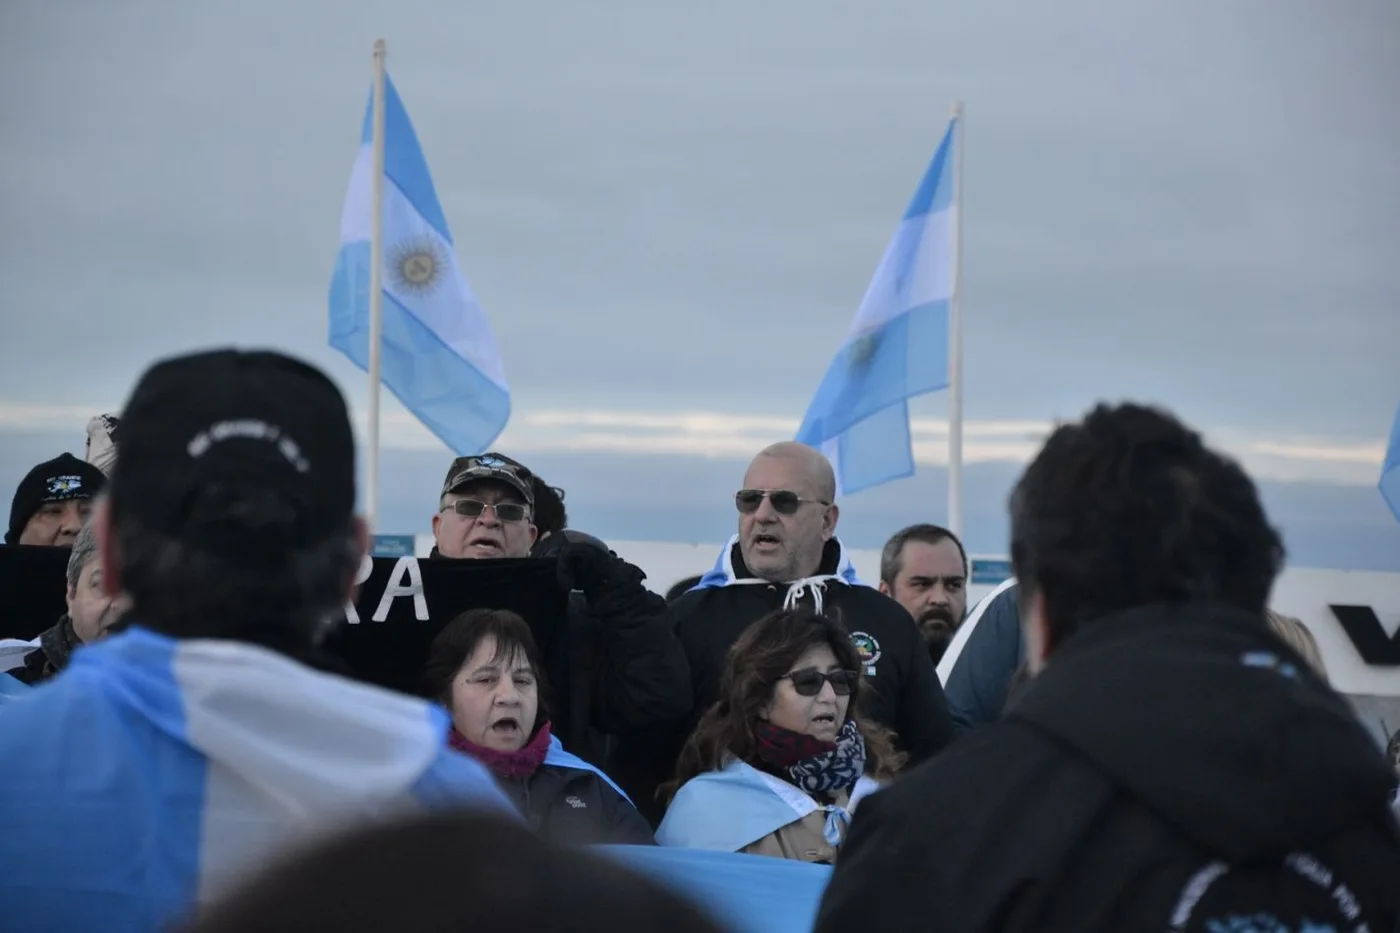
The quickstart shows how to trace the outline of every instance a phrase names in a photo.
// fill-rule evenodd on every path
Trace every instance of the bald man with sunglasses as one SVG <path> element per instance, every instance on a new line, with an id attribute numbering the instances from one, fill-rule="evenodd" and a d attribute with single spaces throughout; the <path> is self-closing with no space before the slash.
<path id="1" fill-rule="evenodd" d="M 456 458 L 448 470 L 432 525 L 435 542 L 432 557 L 459 559 L 537 558 L 557 561 L 560 584 L 570 591 L 566 638 L 557 639 L 544 661 L 552 695 L 553 729 L 567 750 L 604 770 L 636 799 L 628 765 L 614 759 L 618 738 L 641 734 L 645 745 L 649 731 L 690 715 L 691 689 L 684 652 L 674 633 L 664 598 L 646 589 L 644 572 L 616 556 L 598 538 L 567 532 L 549 537 L 552 546 L 535 548 L 539 533 L 534 521 L 536 477 L 526 466 L 503 454 L 489 453 Z"/>
<path id="2" fill-rule="evenodd" d="M 839 514 L 833 470 L 821 452 L 801 444 L 786 442 L 768 446 L 751 461 L 735 500 L 739 531 L 729 542 L 714 569 L 702 577 L 697 587 L 671 604 L 673 619 L 689 665 L 694 693 L 693 716 L 677 733 L 675 751 L 700 714 L 716 701 L 726 653 L 750 623 L 775 610 L 800 606 L 823 612 L 839 620 L 851 634 L 863 661 L 863 675 L 871 687 L 864 714 L 897 732 L 899 746 L 916 762 L 932 755 L 951 741 L 952 725 L 944 697 L 922 637 L 911 616 L 898 603 L 858 580 L 843 547 L 835 535 Z"/>

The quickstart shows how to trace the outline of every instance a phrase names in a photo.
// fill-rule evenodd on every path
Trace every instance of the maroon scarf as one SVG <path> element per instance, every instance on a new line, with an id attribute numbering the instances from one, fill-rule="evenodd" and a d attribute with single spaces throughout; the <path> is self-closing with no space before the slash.
<path id="1" fill-rule="evenodd" d="M 823 741 L 805 733 L 799 733 L 773 724 L 765 720 L 758 720 L 755 724 L 756 754 L 761 760 L 779 769 L 787 769 L 808 759 L 834 751 L 837 747 L 836 743 Z"/>
<path id="2" fill-rule="evenodd" d="M 544 761 L 550 747 L 551 727 L 550 721 L 545 721 L 536 730 L 533 736 L 521 749 L 511 752 L 502 751 L 481 746 L 465 738 L 454 727 L 449 730 L 448 743 L 452 748 L 476 759 L 498 777 L 509 780 L 524 780 L 534 774 Z"/>

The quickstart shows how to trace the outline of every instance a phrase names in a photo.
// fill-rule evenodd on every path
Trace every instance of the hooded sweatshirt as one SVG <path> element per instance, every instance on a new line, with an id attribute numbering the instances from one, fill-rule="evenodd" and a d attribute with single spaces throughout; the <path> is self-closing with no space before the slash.
<path id="1" fill-rule="evenodd" d="M 159 930 L 210 899 L 287 847 L 358 822 L 437 807 L 472 806 L 516 814 L 483 766 L 446 748 L 447 713 L 422 701 L 310 669 L 266 648 L 231 641 L 175 640 L 135 627 L 77 652 L 61 676 L 0 706 L 0 926 L 7 929 L 137 931 Z"/>
<path id="2" fill-rule="evenodd" d="M 1396 777 L 1347 703 L 1269 630 L 1261 617 L 1213 606 L 1152 606 L 1086 625 L 1064 643 L 998 722 L 869 801 L 857 818 L 823 905 L 818 931 L 844 930 L 856 916 L 874 929 L 906 929 L 916 916 L 925 930 L 1115 930 L 1392 930 L 1400 913 L 1400 832 L 1386 802 Z"/>

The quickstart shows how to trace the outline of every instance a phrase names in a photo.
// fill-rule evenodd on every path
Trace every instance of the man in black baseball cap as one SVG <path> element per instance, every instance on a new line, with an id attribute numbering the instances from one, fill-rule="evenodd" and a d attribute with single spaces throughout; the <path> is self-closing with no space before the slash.
<path id="1" fill-rule="evenodd" d="M 355 449 L 346 404 L 333 383 L 309 365 L 276 353 L 224 350 L 160 361 L 140 379 L 121 417 L 121 445 L 107 492 L 93 511 L 105 591 L 127 596 L 131 608 L 107 638 L 77 648 L 64 671 L 0 716 L 0 902 L 15 928 L 143 930 L 167 928 L 248 871 L 307 839 L 397 810 L 477 807 L 515 812 L 482 765 L 447 748 L 448 714 L 430 703 L 313 669 L 305 663 L 335 620 L 341 619 L 368 542 L 365 525 L 355 514 Z"/>
<path id="2" fill-rule="evenodd" d="M 32 468 L 18 486 L 13 498 L 8 528 L 4 538 L 6 544 L 68 547 L 72 545 L 88 516 L 92 500 L 103 488 L 107 479 L 100 469 L 67 452 Z"/>
<path id="3" fill-rule="evenodd" d="M 438 511 L 432 520 L 436 556 L 473 559 L 528 556 L 538 534 L 533 518 L 534 499 L 531 472 L 519 462 L 498 453 L 487 453 L 482 455 L 457 457 L 450 466 L 442 486 Z"/>
<path id="4" fill-rule="evenodd" d="M 503 454 L 492 452 L 454 458 L 446 474 L 433 520 L 434 558 L 483 559 L 532 557 L 556 561 L 560 583 L 571 592 L 565 634 L 544 662 L 553 699 L 555 731 L 567 750 L 604 769 L 631 792 L 641 787 L 631 776 L 632 765 L 620 758 L 617 737 L 640 735 L 684 719 L 692 704 L 688 663 L 673 630 L 665 599 L 644 587 L 645 573 L 611 552 L 601 540 L 564 528 L 563 498 L 523 464 Z M 536 521 L 535 505 L 547 495 L 554 498 L 542 541 Z"/>

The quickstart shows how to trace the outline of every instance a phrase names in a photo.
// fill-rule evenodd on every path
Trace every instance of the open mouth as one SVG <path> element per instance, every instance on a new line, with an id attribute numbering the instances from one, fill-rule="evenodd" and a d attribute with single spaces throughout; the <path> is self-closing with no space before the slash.
<path id="1" fill-rule="evenodd" d="M 500 543 L 496 541 L 487 539 L 473 541 L 468 543 L 467 548 L 481 553 L 498 554 L 502 553 L 503 549 Z"/>
<path id="2" fill-rule="evenodd" d="M 781 543 L 776 536 L 764 533 L 754 535 L 753 542 L 755 546 L 764 548 L 777 546 Z"/>
<path id="3" fill-rule="evenodd" d="M 492 723 L 491 728 L 492 732 L 499 735 L 513 735 L 520 732 L 520 725 L 517 719 L 510 717 L 504 717 Z"/>
<path id="4" fill-rule="evenodd" d="M 836 720 L 834 714 L 826 713 L 819 713 L 812 720 L 814 725 L 834 725 Z"/>

